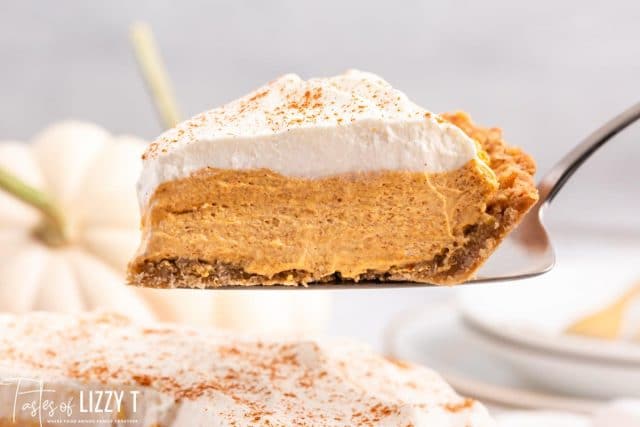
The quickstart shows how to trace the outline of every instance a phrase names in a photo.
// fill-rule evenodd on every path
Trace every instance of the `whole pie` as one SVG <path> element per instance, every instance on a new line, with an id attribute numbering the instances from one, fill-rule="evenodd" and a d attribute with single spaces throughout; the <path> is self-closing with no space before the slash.
<path id="1" fill-rule="evenodd" d="M 202 330 L 168 324 L 135 324 L 125 317 L 102 313 L 78 315 L 33 313 L 24 315 L 0 315 L 0 426 L 55 426 L 64 424 L 156 427 L 341 426 L 490 427 L 495 426 L 481 403 L 458 395 L 434 372 L 422 367 L 378 356 L 365 346 L 349 341 L 329 339 L 275 339 L 233 336 L 215 330 Z M 30 403 L 39 400 L 40 407 Z"/>
<path id="2" fill-rule="evenodd" d="M 142 213 L 142 243 L 128 270 L 130 283 L 154 287 L 216 287 L 230 285 L 302 285 L 327 282 L 406 281 L 456 285 L 469 279 L 537 200 L 533 160 L 519 149 L 505 145 L 500 129 L 477 127 L 465 113 L 435 115 L 420 107 L 375 74 L 353 71 L 335 77 L 304 80 L 288 74 L 237 100 L 198 115 L 165 133 L 146 150 L 138 191 Z"/>

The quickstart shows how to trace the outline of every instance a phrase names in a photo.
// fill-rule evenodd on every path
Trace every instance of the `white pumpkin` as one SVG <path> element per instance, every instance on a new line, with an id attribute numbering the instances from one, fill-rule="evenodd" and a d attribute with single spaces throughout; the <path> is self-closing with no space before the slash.
<path id="1" fill-rule="evenodd" d="M 145 146 L 140 139 L 125 136 L 113 137 L 100 127 L 86 123 L 69 121 L 53 125 L 35 137 L 31 144 L 12 142 L 0 143 L 0 167 L 53 198 L 60 208 L 68 226 L 69 243 L 59 247 L 49 246 L 33 233 L 43 219 L 38 211 L 0 189 L 0 311 L 21 312 L 36 310 L 71 312 L 101 308 L 122 312 L 135 318 L 146 319 L 154 317 L 164 320 L 211 324 L 229 329 L 251 332 L 320 332 L 328 321 L 328 296 L 326 292 L 298 291 L 219 291 L 141 289 L 124 286 L 124 274 L 127 263 L 139 244 L 139 211 L 135 187 L 141 168 L 140 158 Z"/>
<path id="2" fill-rule="evenodd" d="M 201 323 L 211 321 L 212 296 L 181 294 L 128 287 L 123 280 L 126 264 L 136 249 L 139 238 L 139 218 L 135 186 L 141 167 L 140 157 L 145 145 L 142 140 L 128 136 L 113 137 L 96 125 L 70 121 L 53 125 L 35 137 L 32 144 L 13 142 L 0 143 L 0 167 L 47 194 L 57 202 L 68 225 L 70 239 L 68 244 L 52 248 L 33 234 L 42 219 L 40 213 L 11 195 L 0 190 L 0 311 L 23 312 L 33 310 L 73 312 L 97 308 L 116 310 L 138 319 L 157 318 Z"/>

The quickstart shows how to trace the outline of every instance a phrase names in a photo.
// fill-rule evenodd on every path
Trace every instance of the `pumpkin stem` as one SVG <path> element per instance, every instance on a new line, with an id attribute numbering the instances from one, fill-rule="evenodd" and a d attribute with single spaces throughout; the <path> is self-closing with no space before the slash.
<path id="1" fill-rule="evenodd" d="M 136 58 L 144 79 L 155 103 L 157 109 L 166 128 L 173 128 L 180 120 L 180 116 L 167 73 L 164 67 L 154 40 L 153 34 L 149 25 L 141 22 L 133 24 L 131 28 L 131 38 Z"/>
<path id="2" fill-rule="evenodd" d="M 61 212 L 52 200 L 46 194 L 31 186 L 12 174 L 0 167 L 0 189 L 4 190 L 18 199 L 37 209 L 42 215 L 42 222 L 34 229 L 34 234 L 47 245 L 55 247 L 61 246 L 67 243 L 69 239 L 66 230 L 65 222 Z"/>

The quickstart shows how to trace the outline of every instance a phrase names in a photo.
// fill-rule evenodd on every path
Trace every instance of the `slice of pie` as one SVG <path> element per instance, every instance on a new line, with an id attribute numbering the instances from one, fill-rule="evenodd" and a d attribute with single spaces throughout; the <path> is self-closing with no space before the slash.
<path id="1" fill-rule="evenodd" d="M 228 285 L 303 285 L 314 282 L 409 281 L 456 285 L 469 279 L 538 198 L 533 179 L 534 161 L 522 151 L 504 144 L 500 130 L 477 127 L 464 113 L 435 115 L 420 107 L 376 75 L 352 70 L 338 77 L 304 80 L 288 74 L 236 101 L 196 116 L 167 132 L 151 145 L 144 156 L 144 168 L 139 184 L 143 234 L 141 248 L 129 268 L 130 283 L 154 287 L 216 287 Z"/>
<path id="2" fill-rule="evenodd" d="M 180 427 L 213 426 L 368 426 L 495 427 L 484 406 L 475 401 L 459 396 L 434 372 L 419 366 L 380 357 L 365 346 L 350 341 L 326 339 L 271 339 L 233 336 L 212 330 L 201 330 L 167 324 L 134 324 L 126 318 L 107 314 L 68 315 L 34 313 L 20 316 L 0 315 L 0 426 L 54 426 L 59 424 Z M 71 411 L 64 405 L 71 401 Z M 38 406 L 29 402 L 45 402 Z"/>

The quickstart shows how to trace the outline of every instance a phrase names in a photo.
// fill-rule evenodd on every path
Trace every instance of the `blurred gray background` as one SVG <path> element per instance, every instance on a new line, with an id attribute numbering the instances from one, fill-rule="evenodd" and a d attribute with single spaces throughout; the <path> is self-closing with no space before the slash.
<path id="1" fill-rule="evenodd" d="M 0 139 L 27 139 L 48 124 L 59 119 L 76 118 L 94 121 L 117 133 L 129 133 L 151 139 L 162 130 L 133 60 L 128 35 L 129 24 L 137 20 L 148 21 L 154 28 L 183 113 L 189 116 L 238 97 L 281 74 L 294 71 L 304 77 L 333 75 L 352 67 L 378 73 L 417 102 L 435 112 L 464 108 L 480 123 L 503 127 L 509 141 L 525 148 L 536 158 L 543 173 L 564 153 L 606 119 L 640 100 L 640 4 L 637 0 L 512 2 L 508 1 L 417 1 L 389 2 L 329 0 L 318 2 L 288 1 L 138 1 L 112 0 L 108 2 L 65 1 L 44 2 L 3 0 L 0 4 Z M 579 224 L 603 223 L 622 230 L 639 230 L 640 128 L 638 124 L 597 155 L 562 193 L 549 216 L 559 230 Z M 369 329 L 379 331 L 386 314 L 419 297 L 416 291 L 407 291 L 392 301 L 384 292 L 360 301 L 350 292 L 337 299 L 336 326 L 351 318 L 346 334 L 365 335 Z M 356 320 L 350 310 L 360 303 L 379 316 Z"/>

